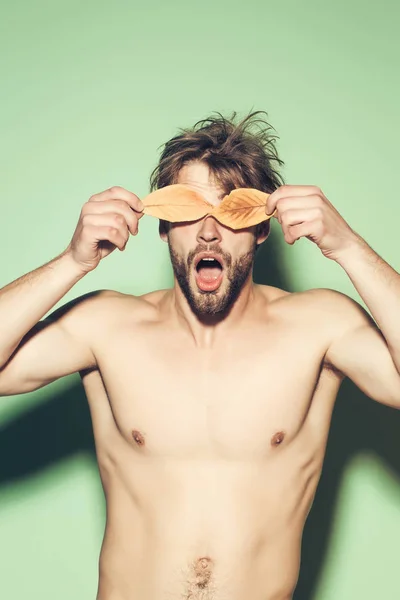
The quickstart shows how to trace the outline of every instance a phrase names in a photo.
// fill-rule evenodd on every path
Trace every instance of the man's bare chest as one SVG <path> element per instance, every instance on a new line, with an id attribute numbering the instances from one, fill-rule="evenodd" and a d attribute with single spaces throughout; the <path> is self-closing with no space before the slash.
<path id="1" fill-rule="evenodd" d="M 137 337 L 128 331 L 118 331 L 98 349 L 97 358 L 99 370 L 83 380 L 94 417 L 96 412 L 109 413 L 109 420 L 128 443 L 139 452 L 154 456 L 195 458 L 208 456 L 235 459 L 264 457 L 275 447 L 288 444 L 296 437 L 306 418 L 321 382 L 324 345 L 319 337 L 301 336 L 299 331 L 269 329 L 264 332 L 231 336 L 212 351 L 196 348 L 182 342 L 182 338 L 153 330 Z"/>

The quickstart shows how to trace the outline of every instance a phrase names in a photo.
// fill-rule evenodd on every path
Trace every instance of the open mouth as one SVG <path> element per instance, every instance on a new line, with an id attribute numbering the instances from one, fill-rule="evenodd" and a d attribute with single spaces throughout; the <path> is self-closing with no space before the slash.
<path id="1" fill-rule="evenodd" d="M 220 285 L 223 278 L 223 271 L 224 271 L 222 263 L 216 257 L 203 257 L 196 261 L 195 266 L 195 276 L 196 282 L 199 288 L 204 291 L 215 291 Z"/>

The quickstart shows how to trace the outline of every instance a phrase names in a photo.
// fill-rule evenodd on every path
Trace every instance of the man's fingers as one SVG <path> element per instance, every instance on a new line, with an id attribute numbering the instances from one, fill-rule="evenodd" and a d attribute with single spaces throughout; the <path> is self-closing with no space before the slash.
<path id="1" fill-rule="evenodd" d="M 131 208 L 137 212 L 142 213 L 144 206 L 140 199 L 137 195 L 122 187 L 118 186 L 112 186 L 112 187 L 104 191 L 94 195 L 90 197 L 89 201 L 95 202 L 99 202 L 113 200 L 123 200 L 127 202 Z M 143 216 L 142 214 L 139 216 Z"/>
<path id="2" fill-rule="evenodd" d="M 84 215 L 86 219 L 92 215 L 103 215 L 101 214 L 110 215 L 115 220 L 122 219 L 127 223 L 132 234 L 137 230 L 139 217 L 140 218 L 144 213 L 139 213 L 132 209 L 130 205 L 125 200 L 119 199 L 118 200 L 88 201 L 82 208 L 82 215 Z"/>

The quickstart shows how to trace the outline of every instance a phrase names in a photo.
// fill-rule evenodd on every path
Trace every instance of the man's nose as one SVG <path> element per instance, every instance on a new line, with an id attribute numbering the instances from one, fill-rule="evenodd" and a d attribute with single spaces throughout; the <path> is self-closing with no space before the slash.
<path id="1" fill-rule="evenodd" d="M 220 242 L 222 238 L 219 224 L 215 218 L 211 216 L 207 216 L 201 223 L 198 233 L 196 238 L 199 243 L 203 243 Z"/>

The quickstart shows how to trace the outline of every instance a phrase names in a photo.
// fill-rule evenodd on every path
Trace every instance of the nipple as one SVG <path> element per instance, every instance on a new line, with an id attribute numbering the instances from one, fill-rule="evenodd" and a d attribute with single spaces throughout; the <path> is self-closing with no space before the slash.
<path id="1" fill-rule="evenodd" d="M 143 435 L 137 430 L 132 430 L 132 436 L 135 441 L 139 446 L 143 446 L 145 443 L 145 441 Z"/>
<path id="2" fill-rule="evenodd" d="M 281 431 L 279 432 L 278 432 L 273 436 L 271 440 L 271 444 L 272 446 L 276 446 L 280 445 L 283 441 L 285 436 L 285 432 Z"/>

